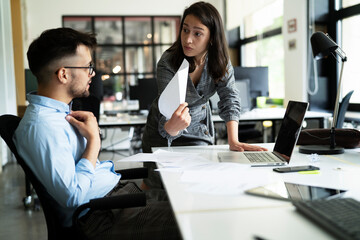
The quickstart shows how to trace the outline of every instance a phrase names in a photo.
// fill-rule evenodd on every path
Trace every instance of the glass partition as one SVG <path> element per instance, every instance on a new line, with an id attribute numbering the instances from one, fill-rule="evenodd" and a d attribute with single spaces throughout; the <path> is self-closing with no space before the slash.
<path id="1" fill-rule="evenodd" d="M 154 78 L 156 75 L 156 65 L 162 54 L 176 39 L 179 30 L 180 20 L 180 16 L 63 16 L 63 27 L 69 27 L 84 32 L 95 32 L 98 45 L 94 53 L 94 60 L 96 73 L 102 76 L 104 88 L 104 96 L 108 99 L 120 101 L 129 97 L 128 91 L 129 85 L 137 85 L 138 79 L 147 78 Z"/>

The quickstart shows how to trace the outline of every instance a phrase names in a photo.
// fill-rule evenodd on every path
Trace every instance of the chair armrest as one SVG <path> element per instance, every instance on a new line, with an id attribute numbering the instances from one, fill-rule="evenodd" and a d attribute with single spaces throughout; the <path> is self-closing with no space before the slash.
<path id="1" fill-rule="evenodd" d="M 121 174 L 121 179 L 124 180 L 136 179 L 147 178 L 148 176 L 148 169 L 145 167 L 140 167 L 142 168 L 138 168 L 126 169 L 116 170 L 116 172 Z"/>
<path id="2" fill-rule="evenodd" d="M 138 207 L 145 206 L 146 204 L 146 197 L 145 193 L 141 192 L 142 193 L 124 194 L 123 194 L 115 196 L 107 197 L 92 199 L 89 202 L 79 206 L 75 211 L 73 215 L 73 225 L 76 226 L 76 223 L 81 212 L 85 210 L 85 209 L 98 210 L 103 210 L 114 209 L 125 208 Z"/>

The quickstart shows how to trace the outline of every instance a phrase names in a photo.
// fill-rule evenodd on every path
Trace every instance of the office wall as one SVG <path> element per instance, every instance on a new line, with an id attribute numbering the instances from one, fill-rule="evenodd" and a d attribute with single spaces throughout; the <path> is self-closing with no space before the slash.
<path id="1" fill-rule="evenodd" d="M 285 103 L 289 100 L 308 101 L 308 96 L 306 91 L 307 81 L 307 48 L 309 40 L 307 36 L 307 1 L 289 0 L 284 0 L 284 5 L 283 28 L 282 30 L 284 39 L 284 50 L 285 88 Z M 289 32 L 288 24 L 290 20 L 296 20 L 296 32 Z M 290 48 L 290 43 L 296 44 L 294 48 Z"/>
<path id="2" fill-rule="evenodd" d="M 61 27 L 62 15 L 181 15 L 186 7 L 197 1 L 191 0 L 178 0 L 174 1 L 164 0 L 101 0 L 103 1 L 95 0 L 60 0 L 33 0 L 29 1 L 23 0 L 24 28 L 24 49 L 27 49 L 32 40 L 40 35 L 42 31 L 51 28 Z M 211 0 L 206 2 L 213 4 L 218 9 L 221 14 L 223 13 L 223 0 Z M 27 61 L 25 61 L 25 67 L 27 67 Z"/>
<path id="3" fill-rule="evenodd" d="M 16 114 L 16 102 L 15 79 L 14 73 L 13 54 L 12 34 L 11 25 L 11 19 L 10 12 L 11 14 L 10 0 L 1 0 L 0 3 L 0 104 L 0 115 L 7 114 Z M 0 171 L 1 173 L 2 166 L 8 162 L 10 155 L 5 143 L 1 139 L 0 144 Z"/>

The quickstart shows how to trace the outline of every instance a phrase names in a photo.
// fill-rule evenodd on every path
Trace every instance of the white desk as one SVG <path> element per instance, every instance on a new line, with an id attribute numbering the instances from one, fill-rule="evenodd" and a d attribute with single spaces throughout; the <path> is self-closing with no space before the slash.
<path id="1" fill-rule="evenodd" d="M 360 122 L 360 114 L 359 112 L 347 111 L 345 114 L 345 118 L 347 121 L 351 121 Z"/>
<path id="2" fill-rule="evenodd" d="M 259 108 L 257 109 L 253 109 L 253 110 L 242 113 L 240 117 L 240 122 L 243 121 L 255 121 L 276 120 L 282 120 L 284 116 L 286 108 Z M 326 127 L 327 122 L 324 121 L 328 119 L 328 118 L 332 116 L 332 114 L 331 113 L 321 112 L 311 111 L 307 111 L 305 115 L 305 119 L 310 119 L 319 120 L 320 127 Z M 220 117 L 217 115 L 213 115 L 213 121 L 216 122 L 222 121 Z"/>
<path id="3" fill-rule="evenodd" d="M 100 118 L 99 123 L 99 127 L 122 127 L 145 126 L 147 118 L 147 115 L 131 115 L 127 113 L 119 113 L 115 116 L 109 116 L 101 115 Z"/>
<path id="4" fill-rule="evenodd" d="M 333 237 L 297 212 L 291 203 L 287 202 L 242 194 L 234 195 L 214 195 L 190 192 L 187 190 L 190 184 L 180 183 L 181 173 L 171 172 L 160 172 L 169 196 L 177 221 L 184 239 L 204 239 L 208 240 L 217 239 L 254 239 L 254 235 L 269 239 L 333 239 Z M 319 162 L 312 164 L 320 167 L 320 174 L 307 174 L 291 173 L 281 174 L 273 172 L 271 167 L 265 168 L 250 168 L 249 171 L 267 171 L 276 179 L 280 178 L 284 181 L 318 186 L 348 189 L 352 192 L 360 191 L 360 154 L 358 150 L 347 150 L 344 154 L 328 156 L 319 156 Z M 198 152 L 211 161 L 218 161 L 216 153 L 220 151 L 226 151 L 229 146 L 221 145 L 204 147 L 183 147 L 161 148 L 161 149 L 179 152 Z M 290 165 L 303 165 L 311 163 L 307 155 L 300 154 L 295 148 Z M 266 145 L 270 150 L 273 145 Z"/>
<path id="5" fill-rule="evenodd" d="M 111 127 L 134 126 L 143 126 L 146 124 L 147 116 L 146 114 L 142 115 L 131 115 L 127 113 L 119 113 L 115 116 L 106 116 L 102 115 L 100 118 L 99 125 L 101 127 Z M 251 111 L 242 113 L 240 117 L 240 122 L 259 121 L 272 120 L 270 121 L 282 120 L 284 116 L 285 112 L 285 108 L 270 108 L 268 109 L 254 109 Z M 304 119 L 313 119 L 319 121 L 320 128 L 327 127 L 327 119 L 332 116 L 330 113 L 320 112 L 307 111 Z M 217 115 L 213 115 L 213 121 L 217 123 L 224 121 Z"/>

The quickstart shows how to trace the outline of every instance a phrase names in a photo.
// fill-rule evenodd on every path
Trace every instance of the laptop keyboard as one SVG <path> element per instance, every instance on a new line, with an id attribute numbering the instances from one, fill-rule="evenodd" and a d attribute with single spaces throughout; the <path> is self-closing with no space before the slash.
<path id="1" fill-rule="evenodd" d="M 293 204 L 297 209 L 301 213 L 310 218 L 336 236 L 340 239 L 349 239 L 360 240 L 360 202 L 350 198 L 337 198 L 339 199 L 324 200 L 320 200 L 300 202 L 293 202 Z"/>
<path id="2" fill-rule="evenodd" d="M 248 153 L 244 152 L 244 154 L 248 159 L 249 161 L 254 163 L 259 162 L 278 162 L 279 160 L 273 153 L 269 152 L 252 153 Z"/>

